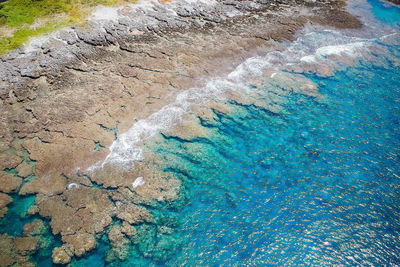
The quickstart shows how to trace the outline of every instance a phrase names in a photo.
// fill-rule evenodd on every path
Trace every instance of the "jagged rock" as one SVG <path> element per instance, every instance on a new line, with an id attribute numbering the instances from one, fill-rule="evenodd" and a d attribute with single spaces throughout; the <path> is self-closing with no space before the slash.
<path id="1" fill-rule="evenodd" d="M 0 193 L 0 219 L 6 214 L 8 210 L 6 206 L 10 203 L 12 202 L 12 198 L 6 194 L 2 193 Z"/>
<path id="2" fill-rule="evenodd" d="M 17 189 L 18 189 L 22 182 L 22 179 L 11 174 L 1 171 L 0 172 L 0 191 L 5 193 L 9 193 Z"/>
<path id="3" fill-rule="evenodd" d="M 34 242 L 36 241 L 29 240 L 25 240 L 25 238 L 18 238 L 14 239 L 6 234 L 2 234 L 0 237 L 0 267 L 15 266 L 32 266 L 32 263 L 29 262 L 29 256 L 22 255 L 26 253 L 30 253 L 36 248 Z M 18 250 L 21 254 L 18 255 L 17 248 Z"/>
<path id="4" fill-rule="evenodd" d="M 60 233 L 65 234 L 72 234 L 76 232 L 81 229 L 83 224 L 81 218 L 75 215 L 75 211 L 72 207 L 67 206 L 60 196 L 56 196 L 52 197 L 46 198 L 37 203 L 39 210 L 39 214 L 44 217 L 51 218 L 50 224 L 53 234 L 55 235 Z"/>
<path id="5" fill-rule="evenodd" d="M 136 234 L 136 230 L 134 226 L 130 225 L 128 222 L 124 221 L 122 224 L 121 228 L 121 232 L 125 234 L 126 236 L 131 237 L 135 235 Z"/>
<path id="6" fill-rule="evenodd" d="M 54 264 L 67 264 L 71 261 L 71 257 L 74 255 L 72 251 L 74 249 L 70 246 L 72 245 L 62 245 L 64 246 L 54 248 L 52 254 L 52 259 Z"/>
<path id="7" fill-rule="evenodd" d="M 46 195 L 53 196 L 51 195 L 56 195 L 61 193 L 65 190 L 66 186 L 66 181 L 65 177 L 61 176 L 53 176 L 47 175 L 45 176 L 37 177 L 31 182 L 25 183 L 20 190 L 19 193 L 21 195 L 36 193 L 40 193 Z"/>
<path id="8" fill-rule="evenodd" d="M 79 232 L 73 235 L 67 235 L 62 237 L 63 242 L 64 242 L 72 246 L 73 250 L 72 250 L 76 256 L 81 256 L 85 254 L 86 252 L 90 251 L 96 247 L 96 242 L 94 236 L 90 234 L 86 233 Z"/>
<path id="9" fill-rule="evenodd" d="M 38 213 L 39 211 L 39 207 L 37 205 L 33 205 L 31 206 L 30 206 L 27 212 L 28 215 L 34 215 Z"/>
<path id="10" fill-rule="evenodd" d="M 21 255 L 27 255 L 32 253 L 36 251 L 38 243 L 38 239 L 35 237 L 18 237 L 14 239 L 14 243 L 17 253 Z"/>
<path id="11" fill-rule="evenodd" d="M 15 167 L 22 162 L 22 159 L 19 157 L 15 155 L 5 154 L 0 154 L 0 169 L 6 169 L 4 168 L 11 169 Z"/>
<path id="12" fill-rule="evenodd" d="M 29 209 L 28 214 L 37 214 L 49 218 L 53 234 L 60 234 L 66 244 L 53 250 L 53 262 L 64 264 L 70 262 L 73 255 L 81 255 L 95 246 L 94 234 L 102 232 L 112 221 L 112 215 L 124 221 L 122 226 L 111 233 L 110 239 L 127 241 L 120 235 L 135 236 L 136 230 L 131 224 L 151 221 L 151 213 L 137 204 L 153 205 L 157 201 L 171 201 L 177 198 L 180 187 L 180 180 L 149 168 L 157 161 L 148 157 L 141 163 L 135 163 L 135 171 L 121 171 L 118 165 L 106 165 L 97 172 L 83 171 L 104 160 L 114 139 L 132 126 L 134 117 L 139 120 L 147 117 L 175 100 L 181 90 L 204 85 L 200 78 L 224 75 L 245 58 L 265 52 L 265 48 L 274 44 L 268 40 L 282 41 L 293 38 L 294 33 L 309 21 L 348 27 L 360 27 L 359 22 L 342 11 L 327 15 L 327 8 L 341 10 L 345 2 L 299 1 L 231 1 L 196 2 L 176 1 L 165 5 L 156 3 L 153 9 L 124 10 L 124 17 L 113 23 L 94 23 L 85 28 L 63 30 L 57 36 L 37 47 L 35 53 L 10 52 L 0 60 L 0 115 L 0 144 L 0 152 L 6 151 L 14 137 L 26 138 L 22 147 L 29 152 L 30 159 L 36 162 L 36 179 L 21 187 L 20 194 L 37 193 L 36 204 Z M 29 175 L 29 167 L 17 157 L 2 153 L 0 157 L 0 170 L 17 167 L 18 176 L 25 177 Z M 187 139 L 207 136 L 208 132 L 197 125 L 188 123 L 167 134 Z M 22 181 L 1 171 L 0 178 L 0 192 L 16 190 Z M 8 264 L 28 262 L 28 257 L 17 259 L 12 239 L 8 254 L 0 253 L 0 262 Z M 114 256 L 121 259 L 127 255 L 125 245 L 113 249 Z M 102 189 L 84 187 L 92 185 L 91 181 L 103 186 L 118 189 L 108 193 Z M 135 188 L 131 185 L 139 177 L 143 177 L 144 184 Z M 202 112 L 202 118 L 214 119 L 213 112 Z M 100 141 L 105 147 L 95 151 L 94 141 Z M 89 176 L 78 180 L 77 169 Z M 66 188 L 69 183 L 77 183 L 81 187 Z M 159 228 L 160 232 L 167 234 L 171 229 Z M 108 195 L 118 204 L 116 208 Z M 0 214 L 4 214 L 6 207 L 2 207 Z M 17 155 L 23 156 L 20 150 Z"/>
<path id="13" fill-rule="evenodd" d="M 33 221 L 33 222 L 25 224 L 23 228 L 23 236 L 35 236 L 44 234 L 47 230 L 42 220 L 38 219 L 37 219 Z"/>
<path id="14" fill-rule="evenodd" d="M 0 266 L 11 266 L 14 262 L 15 264 L 16 260 L 13 256 L 13 239 L 6 234 L 2 234 L 4 235 L 0 235 Z"/>
<path id="15" fill-rule="evenodd" d="M 27 162 L 23 162 L 16 167 L 16 171 L 18 172 L 18 176 L 24 178 L 32 174 L 33 173 L 32 166 L 26 163 Z"/>
<path id="16" fill-rule="evenodd" d="M 117 202 L 116 204 L 117 208 L 117 218 L 126 221 L 130 224 L 133 224 L 142 222 L 147 221 L 151 221 L 152 218 L 151 213 L 144 208 L 130 203 L 126 204 L 121 202 Z"/>
<path id="17" fill-rule="evenodd" d="M 119 243 L 124 239 L 124 235 L 121 231 L 121 226 L 113 226 L 109 232 L 108 234 L 108 238 L 113 245 L 114 246 L 115 246 Z"/>

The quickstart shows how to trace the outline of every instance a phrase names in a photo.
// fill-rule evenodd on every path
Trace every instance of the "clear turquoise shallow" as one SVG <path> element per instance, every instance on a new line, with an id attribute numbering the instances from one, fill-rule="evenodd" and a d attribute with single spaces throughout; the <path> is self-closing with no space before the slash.
<path id="1" fill-rule="evenodd" d="M 303 74 L 315 82 L 325 99 L 321 102 L 301 94 L 290 94 L 284 106 L 285 112 L 277 114 L 255 106 L 229 102 L 233 112 L 226 114 L 215 112 L 216 120 L 200 122 L 212 133 L 208 139 L 200 138 L 188 141 L 173 137 L 164 137 L 150 148 L 165 160 L 164 169 L 182 180 L 183 184 L 180 200 L 173 203 L 162 203 L 150 208 L 156 218 L 155 222 L 136 226 L 139 235 L 130 249 L 128 260 L 121 262 L 105 263 L 105 255 L 110 246 L 105 234 L 99 241 L 97 249 L 87 255 L 72 262 L 72 266 L 91 266 L 208 265 L 250 265 L 254 266 L 273 265 L 400 265 L 400 67 L 392 64 L 388 57 L 400 58 L 400 46 L 379 44 L 388 49 L 388 54 L 378 56 L 377 62 L 363 60 L 354 66 L 345 67 L 330 77 L 321 77 L 310 74 Z M 0 223 L 2 231 L 17 236 L 21 235 L 23 225 L 34 218 L 21 219 L 18 214 L 25 212 L 35 199 L 31 197 L 21 198 L 15 196 L 15 202 L 11 205 L 9 214 Z M 378 20 L 392 27 L 398 27 L 400 19 L 399 8 L 371 0 L 372 9 Z M 34 258 L 40 266 L 51 266 L 51 247 L 38 252 Z M 52 246 L 60 245 L 57 237 Z M 161 228 L 171 230 L 162 234 Z"/>

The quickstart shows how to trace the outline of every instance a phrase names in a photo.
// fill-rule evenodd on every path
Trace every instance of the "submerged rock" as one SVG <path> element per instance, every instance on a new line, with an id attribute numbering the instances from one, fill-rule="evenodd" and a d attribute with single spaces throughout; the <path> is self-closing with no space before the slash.
<path id="1" fill-rule="evenodd" d="M 130 225 L 128 222 L 124 221 L 122 224 L 121 228 L 121 232 L 125 234 L 126 236 L 131 237 L 135 235 L 136 234 L 136 230 L 134 226 Z"/>
<path id="2" fill-rule="evenodd" d="M 113 247 L 106 259 L 125 259 L 128 251 L 127 244 L 135 239 L 141 254 L 146 255 L 160 249 L 170 251 L 160 258 L 167 257 L 178 245 L 168 248 L 167 243 L 179 244 L 172 236 L 173 228 L 161 227 L 156 231 L 156 226 L 139 228 L 142 223 L 152 222 L 154 216 L 142 204 L 156 206 L 161 202 L 170 202 L 178 199 L 182 182 L 171 174 L 160 172 L 157 158 L 153 155 L 145 155 L 145 160 L 134 163 L 134 169 L 118 162 L 102 164 L 109 153 L 108 149 L 121 132 L 126 132 L 135 123 L 174 101 L 180 91 L 203 85 L 202 77 L 216 77 L 231 71 L 234 66 L 245 58 L 263 53 L 277 41 L 291 39 L 296 31 L 308 22 L 316 21 L 342 27 L 346 22 L 346 12 L 335 13 L 340 17 L 329 16 L 329 21 L 323 16 L 328 8 L 341 9 L 344 2 L 340 1 L 325 4 L 320 1 L 261 1 L 234 1 L 227 2 L 175 1 L 169 4 L 153 3 L 150 9 L 125 10 L 118 22 L 93 23 L 87 28 L 78 28 L 61 31 L 57 39 L 49 36 L 49 41 L 20 54 L 10 53 L 0 64 L 0 113 L 5 115 L 0 117 L 0 152 L 6 151 L 11 145 L 18 155 L 0 154 L 0 192 L 10 193 L 19 188 L 23 179 L 34 173 L 35 179 L 24 183 L 18 194 L 36 194 L 36 205 L 29 208 L 28 215 L 38 214 L 49 219 L 52 233 L 61 236 L 64 245 L 53 250 L 52 256 L 54 264 L 68 264 L 74 255 L 81 256 L 96 247 L 96 234 L 103 232 L 115 217 L 123 221 L 122 226 L 114 226 L 107 235 Z M 8 243 L 0 255 L 3 266 L 29 261 L 24 254 L 34 250 L 34 239 L 20 239 L 16 241 L 5 235 L 1 242 Z M 189 140 L 209 137 L 208 129 L 201 127 L 200 120 L 186 122 L 164 132 L 164 136 Z M 226 107 L 210 100 L 209 105 L 215 112 L 203 108 L 193 112 L 204 120 L 214 120 L 218 112 L 226 112 Z M 46 230 L 42 221 L 36 220 L 24 226 L 24 237 L 40 236 Z M 6 213 L 10 197 L 0 193 L 0 217 Z M 27 153 L 36 164 L 35 168 L 20 158 Z M 162 235 L 159 248 L 150 238 L 149 230 L 153 236 Z M 19 178 L 2 170 L 16 168 Z M 17 146 L 12 144 L 13 136 L 22 142 Z M 359 26 L 356 20 L 350 19 L 351 26 Z M 95 142 L 100 142 L 104 147 L 93 148 Z M 316 93 L 313 87 L 307 88 L 311 95 Z M 122 154 L 126 158 L 133 158 L 132 153 Z M 100 189 L 99 185 L 109 190 Z"/>

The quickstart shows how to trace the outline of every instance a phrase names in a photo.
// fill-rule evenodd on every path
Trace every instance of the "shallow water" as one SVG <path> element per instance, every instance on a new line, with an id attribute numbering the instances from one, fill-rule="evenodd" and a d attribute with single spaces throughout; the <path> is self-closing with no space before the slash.
<path id="1" fill-rule="evenodd" d="M 106 233 L 99 239 L 97 249 L 81 258 L 73 259 L 71 266 L 226 265 L 329 265 L 334 264 L 357 265 L 377 265 L 400 264 L 400 168 L 400 46 L 399 33 L 400 10 L 392 5 L 373 0 L 367 0 L 370 5 L 362 14 L 372 11 L 375 17 L 368 17 L 368 27 L 358 32 L 340 32 L 318 28 L 305 30 L 294 43 L 287 43 L 285 51 L 247 60 L 228 77 L 211 81 L 203 90 L 194 90 L 196 97 L 217 99 L 231 108 L 225 114 L 213 109 L 214 118 L 210 120 L 199 120 L 210 136 L 188 140 L 160 134 L 161 125 L 151 128 L 150 122 L 158 122 L 160 118 L 155 117 L 137 124 L 150 133 L 145 147 L 160 156 L 164 169 L 184 181 L 179 200 L 172 203 L 160 203 L 148 208 L 155 217 L 154 222 L 135 226 L 138 232 L 126 260 L 106 263 L 106 255 L 110 247 Z M 1 231 L 21 237 L 23 225 L 36 218 L 23 216 L 35 198 L 14 196 L 15 202 L 9 205 L 10 211 L 0 223 Z M 299 90 L 277 90 L 289 85 L 283 80 L 276 80 L 275 84 L 266 82 L 273 78 L 265 69 L 292 77 L 296 83 L 315 82 L 321 97 L 314 97 Z M 60 240 L 48 233 L 49 245 L 34 255 L 34 260 L 41 266 L 51 266 L 51 248 L 60 245 Z M 240 103 L 220 96 L 234 87 L 258 105 Z M 313 72 L 324 68 L 335 71 L 328 76 Z M 180 104 L 174 111 L 185 112 L 191 104 Z M 134 127 L 133 136 L 125 138 L 121 142 L 137 141 Z M 353 8 L 365 6 L 364 1 L 353 1 Z M 188 93 L 179 99 L 196 102 Z M 109 157 L 124 155 L 125 151 L 116 147 L 117 153 Z M 131 150 L 142 157 L 141 150 L 132 145 Z M 120 162 L 132 162 L 131 157 Z"/>

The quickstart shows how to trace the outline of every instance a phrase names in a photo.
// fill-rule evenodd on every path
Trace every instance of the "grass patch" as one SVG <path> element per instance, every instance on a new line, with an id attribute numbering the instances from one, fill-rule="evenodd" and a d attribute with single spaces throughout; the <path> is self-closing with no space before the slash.
<path id="1" fill-rule="evenodd" d="M 84 23 L 85 19 L 96 5 L 113 6 L 122 5 L 128 3 L 134 3 L 138 0 L 10 0 L 0 4 L 0 27 L 12 32 L 11 36 L 0 36 L 0 55 L 1 55 L 12 49 L 18 48 L 31 37 L 41 35 L 69 25 Z"/>

